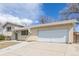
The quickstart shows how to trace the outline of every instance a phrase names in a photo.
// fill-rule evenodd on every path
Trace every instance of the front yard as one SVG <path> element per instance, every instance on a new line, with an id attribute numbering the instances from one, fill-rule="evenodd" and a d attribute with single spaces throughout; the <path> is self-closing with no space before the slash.
<path id="1" fill-rule="evenodd" d="M 0 49 L 8 47 L 19 43 L 20 42 L 16 42 L 8 41 L 2 40 L 4 41 L 0 41 Z"/>

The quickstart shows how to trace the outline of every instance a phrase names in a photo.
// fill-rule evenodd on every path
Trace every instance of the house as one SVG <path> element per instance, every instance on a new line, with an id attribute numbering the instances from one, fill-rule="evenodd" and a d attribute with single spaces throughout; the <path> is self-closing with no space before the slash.
<path id="1" fill-rule="evenodd" d="M 0 36 L 2 33 L 3 28 L 1 22 L 0 24 Z"/>
<path id="2" fill-rule="evenodd" d="M 50 23 L 37 25 L 31 26 L 28 28 L 23 28 L 15 30 L 14 31 L 15 33 L 14 34 L 16 38 L 14 39 L 20 40 L 33 41 L 47 42 L 51 42 L 62 43 L 74 43 L 78 40 L 76 38 L 77 34 L 75 35 L 74 33 L 78 32 L 75 30 L 76 26 L 78 26 L 79 24 L 79 22 L 75 19 L 72 20 L 67 20 L 61 21 Z"/>
<path id="3" fill-rule="evenodd" d="M 5 39 L 10 39 L 8 40 L 14 39 L 13 34 L 13 32 L 15 29 L 24 27 L 24 26 L 12 23 L 8 22 L 6 22 L 2 27 L 3 31 L 2 29 L 2 35 L 6 36 L 5 37 Z"/>

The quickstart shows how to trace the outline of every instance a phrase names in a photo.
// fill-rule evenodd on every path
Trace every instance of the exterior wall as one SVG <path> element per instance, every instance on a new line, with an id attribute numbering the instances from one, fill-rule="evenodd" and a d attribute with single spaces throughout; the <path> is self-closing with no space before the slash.
<path id="1" fill-rule="evenodd" d="M 12 32 L 11 40 L 16 40 L 15 38 L 15 34 L 14 36 L 15 32 Z"/>
<path id="2" fill-rule="evenodd" d="M 29 38 L 28 36 L 28 41 L 37 41 L 38 37 L 37 36 L 38 29 L 36 28 L 32 29 L 30 29 L 31 32 Z"/>
<path id="3" fill-rule="evenodd" d="M 68 42 L 69 43 L 73 43 L 73 39 L 74 41 L 73 36 L 73 24 L 62 24 L 64 25 L 60 25 L 48 26 L 40 27 L 36 28 L 32 28 L 31 30 L 31 34 L 28 40 L 33 40 L 31 41 L 35 40 L 33 41 L 38 41 L 38 37 L 37 34 L 38 36 L 38 31 L 41 30 L 45 30 L 58 29 L 68 29 L 69 30 L 69 34 L 68 37 L 69 35 Z"/>
<path id="4" fill-rule="evenodd" d="M 18 39 L 16 40 L 24 40 L 28 37 L 25 35 L 21 35 L 21 31 L 18 31 Z"/>
<path id="5" fill-rule="evenodd" d="M 74 34 L 74 43 L 77 43 L 77 35 L 75 31 Z"/>
<path id="6" fill-rule="evenodd" d="M 79 42 L 79 35 L 76 35 L 76 38 L 78 44 Z"/>
<path id="7" fill-rule="evenodd" d="M 7 36 L 11 36 L 12 34 L 13 28 L 14 30 L 14 26 L 13 26 L 9 24 L 7 24 L 5 28 L 4 26 L 3 33 L 3 35 Z M 12 31 L 10 31 L 8 32 L 6 28 L 10 26 L 12 30 Z"/>
<path id="8" fill-rule="evenodd" d="M 75 38 L 74 43 L 79 43 L 79 32 L 74 32 L 74 40 Z"/>
<path id="9" fill-rule="evenodd" d="M 74 43 L 75 39 L 74 41 L 74 27 L 71 27 L 69 31 L 69 39 L 68 43 Z"/>

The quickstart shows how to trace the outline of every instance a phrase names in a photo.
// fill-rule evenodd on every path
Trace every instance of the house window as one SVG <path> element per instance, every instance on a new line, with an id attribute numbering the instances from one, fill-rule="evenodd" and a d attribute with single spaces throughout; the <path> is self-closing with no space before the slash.
<path id="1" fill-rule="evenodd" d="M 7 31 L 11 31 L 11 27 L 7 27 Z"/>
<path id="2" fill-rule="evenodd" d="M 23 30 L 25 31 L 21 31 L 21 35 L 28 35 L 28 30 Z"/>

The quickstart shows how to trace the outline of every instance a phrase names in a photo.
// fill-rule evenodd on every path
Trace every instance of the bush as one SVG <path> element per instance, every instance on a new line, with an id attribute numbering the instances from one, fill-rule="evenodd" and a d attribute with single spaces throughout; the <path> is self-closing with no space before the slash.
<path id="1" fill-rule="evenodd" d="M 0 36 L 0 40 L 5 40 L 5 36 L 1 35 Z"/>

